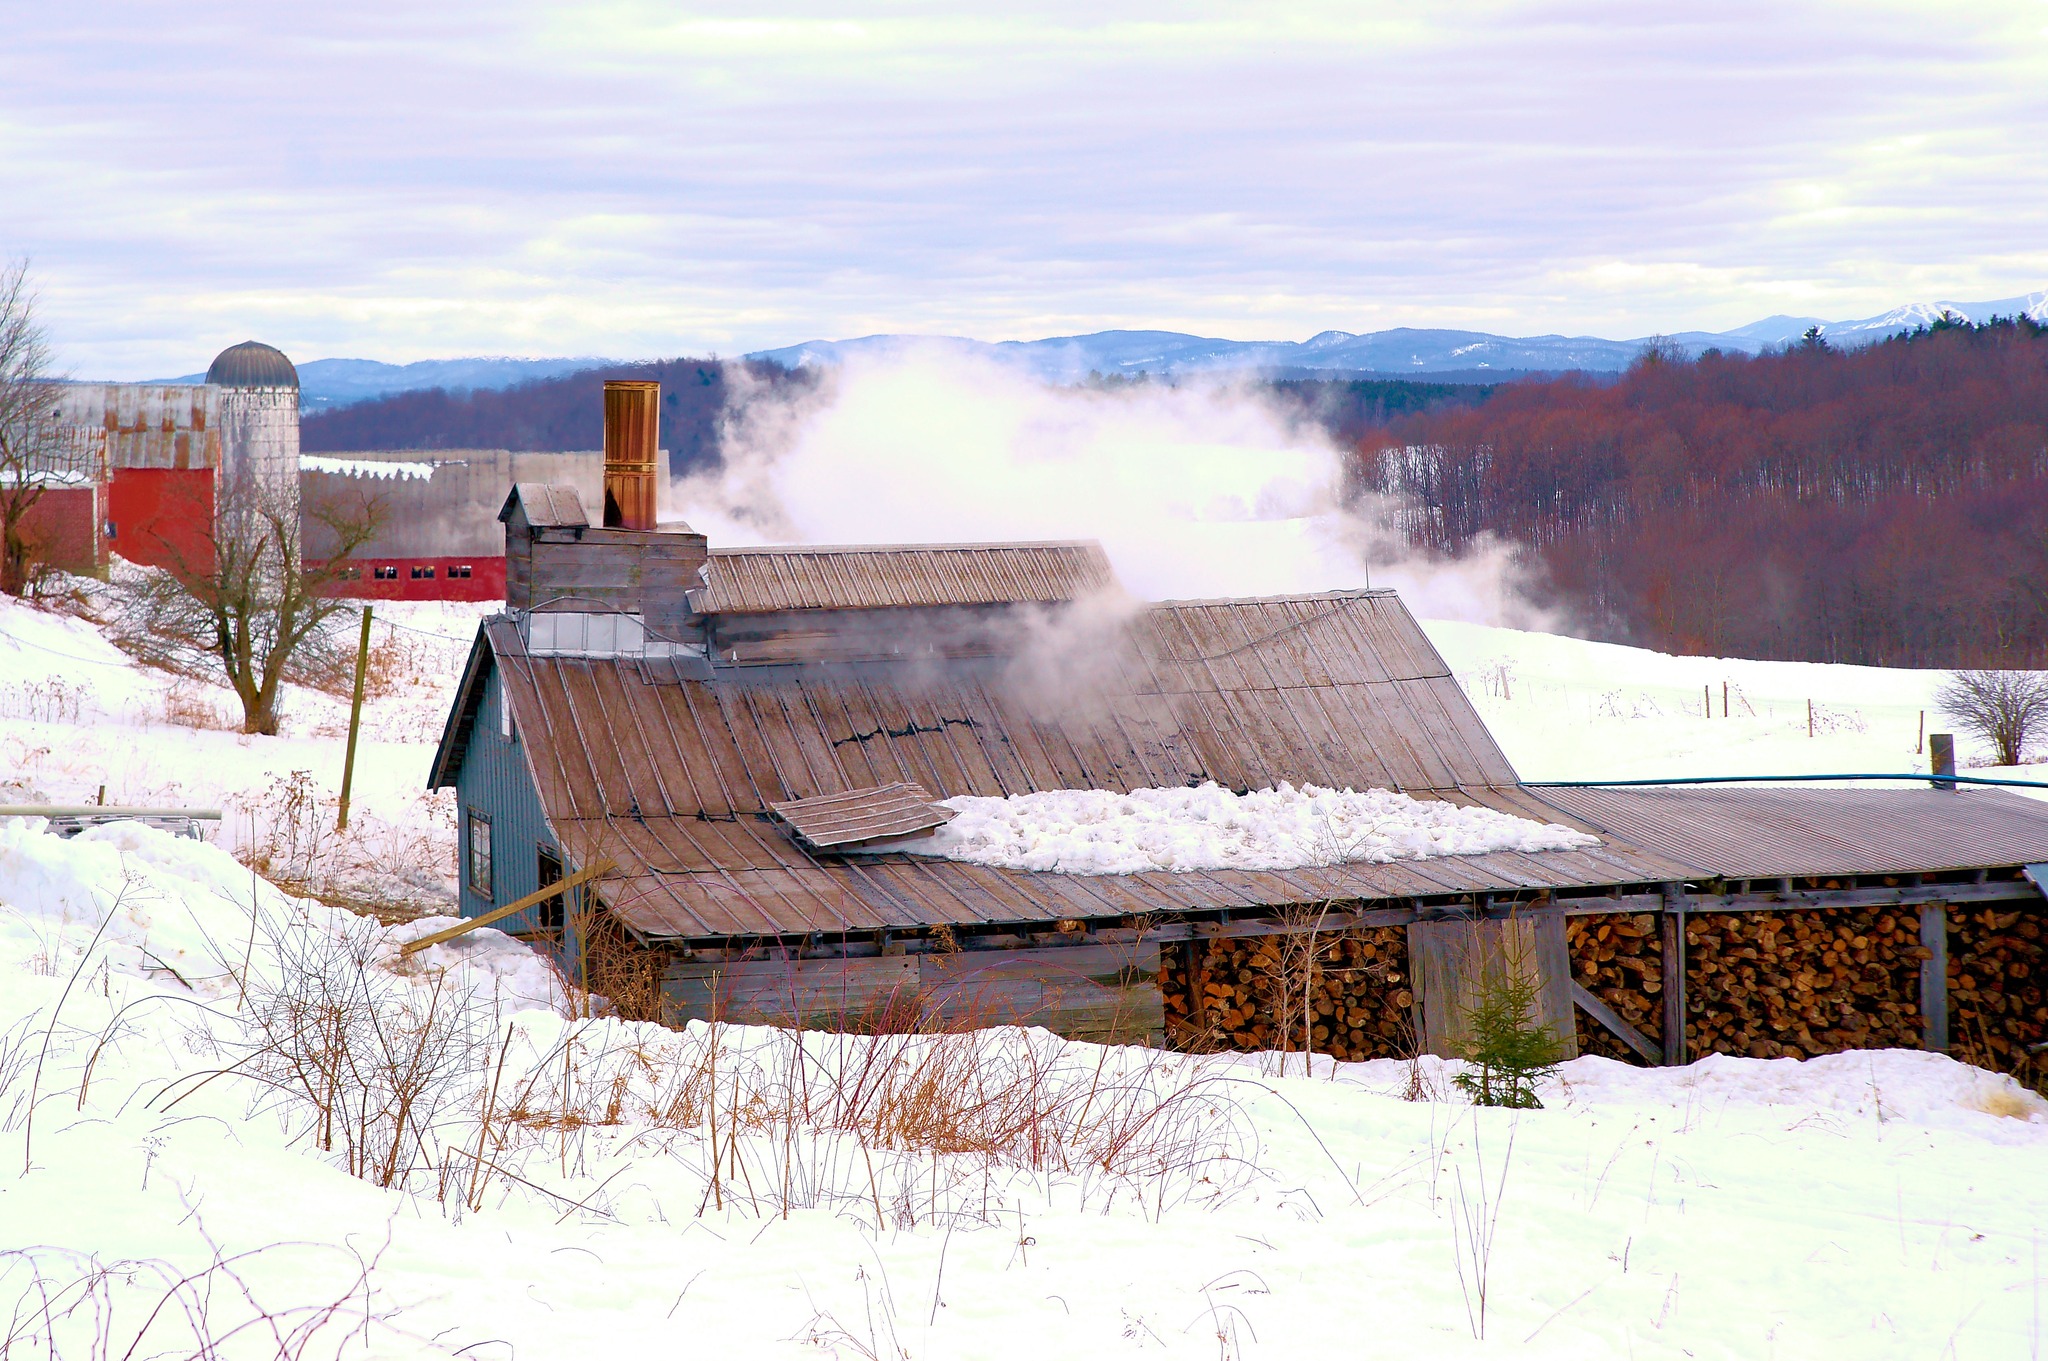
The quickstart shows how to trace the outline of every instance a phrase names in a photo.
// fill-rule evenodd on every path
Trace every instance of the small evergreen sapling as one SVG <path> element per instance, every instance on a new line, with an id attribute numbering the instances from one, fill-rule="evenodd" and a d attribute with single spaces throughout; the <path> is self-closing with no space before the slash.
<path id="1" fill-rule="evenodd" d="M 1456 1077 L 1455 1082 L 1477 1105 L 1540 1110 L 1535 1084 L 1553 1075 L 1564 1055 L 1563 1045 L 1549 1028 L 1534 1020 L 1539 985 L 1532 975 L 1513 968 L 1487 970 L 1476 1001 L 1466 1012 L 1470 1035 L 1465 1047 L 1472 1068 Z"/>

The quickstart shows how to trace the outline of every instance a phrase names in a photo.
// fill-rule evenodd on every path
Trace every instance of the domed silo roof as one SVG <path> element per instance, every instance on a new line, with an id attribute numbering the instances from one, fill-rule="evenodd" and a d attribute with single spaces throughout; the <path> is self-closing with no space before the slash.
<path id="1" fill-rule="evenodd" d="M 299 377 L 291 361 L 277 348 L 255 341 L 246 341 L 227 348 L 214 359 L 207 373 L 206 382 L 219 386 L 249 388 L 299 388 Z"/>

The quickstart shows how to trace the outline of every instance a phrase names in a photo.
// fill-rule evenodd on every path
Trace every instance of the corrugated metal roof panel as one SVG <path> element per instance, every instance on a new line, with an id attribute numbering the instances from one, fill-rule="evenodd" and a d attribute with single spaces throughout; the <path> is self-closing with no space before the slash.
<path id="1" fill-rule="evenodd" d="M 1606 787 L 1532 790 L 1595 832 L 1615 836 L 1692 867 L 1692 876 L 1737 879 L 1927 872 L 2016 865 L 2048 858 L 2048 804 L 2000 791 L 1953 792 L 1924 789 L 1733 787 Z"/>
<path id="2" fill-rule="evenodd" d="M 937 828 L 957 816 L 955 811 L 933 802 L 930 795 L 917 784 L 898 783 L 769 804 L 769 811 L 792 831 L 801 844 L 812 850 L 827 851 L 878 841 L 899 839 Z"/>
<path id="3" fill-rule="evenodd" d="M 2048 861 L 2048 808 L 2012 796 L 1923 790 L 1647 789 L 1525 790 L 1440 659 L 1391 593 L 1149 606 L 1132 621 L 1125 653 L 1070 679 L 1055 707 L 1008 662 L 733 668 L 693 681 L 628 660 L 524 657 L 516 629 L 503 620 L 486 627 L 551 821 L 579 863 L 603 853 L 628 868 L 607 898 L 634 927 L 657 937 L 743 936 L 1168 913 L 1463 893 L 1511 893 L 1685 879 L 1921 872 Z M 1062 788 L 1129 788 L 1207 780 L 1237 787 L 1298 783 L 1399 789 L 1590 829 L 1606 840 L 1582 851 L 1456 857 L 1295 871 L 1083 876 L 1031 873 L 901 856 L 817 859 L 770 822 L 773 804 L 860 802 L 879 786 L 915 786 L 914 804 L 964 794 L 998 796 Z M 858 573 L 833 589 L 866 589 Z"/>
<path id="4" fill-rule="evenodd" d="M 729 548 L 712 550 L 702 572 L 703 585 L 688 593 L 692 609 L 705 614 L 1069 602 L 1116 589 L 1116 580 L 1101 546 L 1092 542 L 1046 542 L 1018 544 Z"/>

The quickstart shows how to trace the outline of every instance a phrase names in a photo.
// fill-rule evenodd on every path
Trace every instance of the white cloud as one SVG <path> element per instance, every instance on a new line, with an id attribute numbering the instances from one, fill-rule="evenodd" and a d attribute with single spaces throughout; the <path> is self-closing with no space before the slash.
<path id="1" fill-rule="evenodd" d="M 172 22 L 140 0 L 20 8 L 0 53 L 0 252 L 34 256 L 66 357 L 77 371 L 137 377 L 196 368 L 221 344 L 259 334 L 302 356 L 722 352 L 877 330 L 963 332 L 994 339 L 1131 324 L 1270 338 L 1413 323 L 1622 334 L 1743 323 L 1769 310 L 1875 313 L 1913 290 L 1990 298 L 2037 288 L 2048 275 L 2048 190 L 2037 152 L 2048 139 L 2048 49 L 2033 2 L 1946 9 L 1748 3 L 1695 11 L 1596 5 L 1026 4 L 991 13 L 919 5 L 749 4 L 214 6 Z"/>

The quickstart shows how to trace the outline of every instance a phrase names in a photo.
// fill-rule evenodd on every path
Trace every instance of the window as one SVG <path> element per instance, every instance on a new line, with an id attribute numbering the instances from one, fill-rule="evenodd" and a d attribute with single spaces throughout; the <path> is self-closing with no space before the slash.
<path id="1" fill-rule="evenodd" d="M 112 520 L 105 521 L 105 537 L 111 540 L 117 538 L 117 526 L 116 522 Z"/>
<path id="2" fill-rule="evenodd" d="M 467 835 L 468 841 L 467 876 L 470 889 L 487 899 L 493 897 L 492 871 L 491 824 L 488 816 L 471 807 L 467 814 Z"/>
<path id="3" fill-rule="evenodd" d="M 374 579 L 381 580 L 396 580 L 399 574 L 398 569 L 394 564 L 387 566 L 375 566 L 374 571 Z"/>
<path id="4" fill-rule="evenodd" d="M 413 580 L 434 579 L 437 570 L 432 566 L 416 566 L 411 567 L 410 575 Z"/>
<path id="5" fill-rule="evenodd" d="M 473 574 L 473 566 L 466 564 L 450 565 L 448 574 L 451 579 L 471 579 Z"/>
<path id="6" fill-rule="evenodd" d="M 565 916 L 564 894 L 557 894 L 539 904 L 537 913 L 539 929 L 546 932 L 557 933 L 562 932 Z M 559 853 L 547 847 L 540 847 L 537 853 L 537 886 L 543 888 L 559 882 L 563 876 L 563 868 Z"/>

